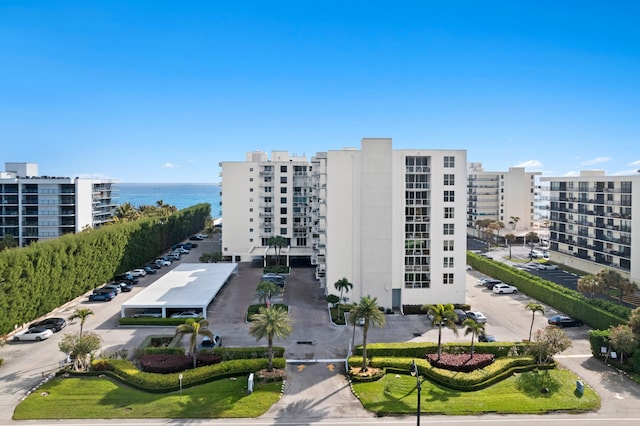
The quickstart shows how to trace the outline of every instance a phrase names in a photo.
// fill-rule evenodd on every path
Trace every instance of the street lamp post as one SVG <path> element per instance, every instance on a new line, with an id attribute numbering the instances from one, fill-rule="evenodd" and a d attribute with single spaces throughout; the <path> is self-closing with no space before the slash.
<path id="1" fill-rule="evenodd" d="M 416 377 L 417 383 L 417 389 L 418 393 L 417 398 L 417 426 L 420 426 L 421 404 L 421 383 L 419 374 L 415 360 L 412 360 L 411 369 L 411 375 Z"/>

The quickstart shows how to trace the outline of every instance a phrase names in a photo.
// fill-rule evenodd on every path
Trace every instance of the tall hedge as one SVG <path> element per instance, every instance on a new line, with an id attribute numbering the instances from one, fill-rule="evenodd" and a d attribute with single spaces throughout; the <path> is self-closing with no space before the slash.
<path id="1" fill-rule="evenodd" d="M 206 221 L 210 216 L 210 204 L 200 204 L 179 211 L 167 217 L 153 217 L 131 222 L 110 225 L 76 234 L 69 234 L 56 239 L 34 243 L 27 247 L 4 250 L 0 255 L 0 335 L 5 335 L 18 327 L 43 315 L 113 278 L 117 274 L 142 265 L 185 238 L 204 229 Z"/>

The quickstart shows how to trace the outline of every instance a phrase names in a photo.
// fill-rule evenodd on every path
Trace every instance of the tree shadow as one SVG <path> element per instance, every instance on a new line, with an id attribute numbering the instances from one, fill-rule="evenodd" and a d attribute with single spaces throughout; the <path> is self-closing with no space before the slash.
<path id="1" fill-rule="evenodd" d="M 541 371 L 536 370 L 519 374 L 516 379 L 516 388 L 520 391 L 531 397 L 544 397 L 557 391 L 561 388 L 561 383 L 553 378 L 551 376 L 547 370 Z"/>

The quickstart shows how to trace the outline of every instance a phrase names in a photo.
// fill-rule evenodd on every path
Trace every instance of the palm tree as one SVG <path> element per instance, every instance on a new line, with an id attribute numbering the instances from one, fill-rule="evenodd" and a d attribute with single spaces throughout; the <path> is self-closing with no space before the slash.
<path id="1" fill-rule="evenodd" d="M 503 222 L 499 221 L 495 221 L 491 223 L 490 223 L 488 227 L 488 228 L 496 232 L 496 244 L 498 244 L 498 242 L 500 235 L 500 231 L 505 228 L 505 224 Z"/>
<path id="2" fill-rule="evenodd" d="M 256 289 L 259 297 L 260 302 L 264 301 L 267 308 L 271 307 L 271 300 L 272 296 L 279 294 L 281 291 L 280 287 L 275 283 L 271 281 L 261 281 L 258 285 Z"/>
<path id="3" fill-rule="evenodd" d="M 267 338 L 268 344 L 268 365 L 267 369 L 269 372 L 273 371 L 273 341 L 274 337 L 279 338 L 286 338 L 290 336 L 292 332 L 291 322 L 285 309 L 279 307 L 261 308 L 258 313 L 251 316 L 251 324 L 249 332 L 253 336 L 258 340 Z"/>
<path id="4" fill-rule="evenodd" d="M 353 284 L 348 281 L 344 276 L 343 278 L 334 283 L 334 287 L 338 290 L 340 291 L 340 302 L 338 305 L 338 312 L 337 317 L 340 318 L 340 312 L 341 304 L 343 301 L 343 291 L 347 293 L 348 293 L 349 290 L 353 288 Z"/>
<path id="5" fill-rule="evenodd" d="M 541 315 L 545 313 L 545 309 L 543 305 L 533 302 L 529 302 L 525 307 L 526 310 L 530 310 L 532 313 L 532 319 L 530 328 L 529 339 L 527 340 L 531 341 L 532 335 L 532 331 L 534 323 L 535 317 L 535 313 L 540 311 Z"/>
<path id="6" fill-rule="evenodd" d="M 620 284 L 625 278 L 619 273 L 611 269 L 604 268 L 597 273 L 596 276 L 603 285 L 605 290 L 605 293 L 608 297 L 610 288 L 618 288 Z"/>
<path id="7" fill-rule="evenodd" d="M 480 323 L 470 318 L 468 318 L 463 321 L 462 325 L 466 327 L 465 330 L 465 335 L 471 334 L 471 358 L 474 354 L 474 341 L 475 337 L 484 334 L 485 328 L 485 323 Z"/>
<path id="8" fill-rule="evenodd" d="M 512 245 L 515 240 L 516 240 L 516 236 L 514 234 L 510 233 L 505 235 L 505 240 L 507 241 L 509 248 L 509 256 L 510 260 L 512 256 Z"/>
<path id="9" fill-rule="evenodd" d="M 118 205 L 115 211 L 115 216 L 118 220 L 123 221 L 131 221 L 136 220 L 140 216 L 140 212 L 129 202 L 125 202 L 125 203 Z"/>
<path id="10" fill-rule="evenodd" d="M 89 316 L 94 315 L 94 312 L 91 310 L 86 308 L 82 308 L 80 309 L 76 309 L 72 315 L 68 318 L 71 322 L 72 321 L 76 319 L 80 319 L 80 328 L 79 337 L 82 337 L 83 327 L 86 320 Z"/>
<path id="11" fill-rule="evenodd" d="M 577 284 L 577 289 L 580 293 L 584 294 L 588 294 L 592 300 L 596 293 L 600 293 L 604 291 L 603 285 L 596 275 L 589 274 L 583 276 L 578 279 Z"/>
<path id="12" fill-rule="evenodd" d="M 622 300 L 624 296 L 633 294 L 638 291 L 638 285 L 634 282 L 630 281 L 630 280 L 625 278 L 618 283 L 617 288 L 619 292 L 619 304 L 622 304 Z"/>
<path id="13" fill-rule="evenodd" d="M 454 331 L 454 333 L 457 337 L 458 331 L 455 322 L 457 319 L 457 314 L 455 313 L 453 304 L 437 304 L 435 305 L 423 305 L 422 310 L 427 312 L 431 320 L 432 327 L 436 325 L 438 326 L 438 339 L 437 360 L 440 360 L 441 354 L 441 341 L 442 325 Z"/>
<path id="14" fill-rule="evenodd" d="M 361 370 L 363 372 L 367 372 L 367 350 L 366 345 L 367 339 L 367 335 L 370 325 L 384 327 L 386 320 L 384 315 L 377 305 L 377 298 L 368 295 L 361 298 L 359 303 L 355 305 L 350 314 L 348 319 L 350 324 L 354 326 L 359 319 L 364 319 L 363 334 L 363 358 Z"/>
<path id="15" fill-rule="evenodd" d="M 189 350 L 193 358 L 193 368 L 197 367 L 197 361 L 196 357 L 197 353 L 197 336 L 200 335 L 209 337 L 212 341 L 214 338 L 213 334 L 208 328 L 209 324 L 207 320 L 201 320 L 197 322 L 192 318 L 188 318 L 185 323 L 177 326 L 176 329 L 175 335 L 190 335 L 190 339 Z"/>
<path id="16" fill-rule="evenodd" d="M 287 244 L 287 240 L 283 237 L 278 235 L 279 236 L 273 236 L 268 239 L 268 243 L 269 245 L 274 247 L 274 250 L 276 254 L 276 260 L 278 267 L 280 264 L 280 255 L 282 247 L 286 245 Z"/>
<path id="17" fill-rule="evenodd" d="M 511 216 L 510 218 L 510 222 L 513 226 L 513 228 L 511 229 L 515 230 L 518 222 L 520 221 L 520 218 L 516 216 Z"/>

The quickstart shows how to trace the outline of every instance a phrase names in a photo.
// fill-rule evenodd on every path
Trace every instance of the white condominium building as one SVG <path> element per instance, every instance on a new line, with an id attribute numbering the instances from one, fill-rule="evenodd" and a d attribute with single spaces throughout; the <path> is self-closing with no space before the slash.
<path id="1" fill-rule="evenodd" d="M 281 235 L 289 242 L 282 252 L 293 259 L 304 259 L 316 266 L 317 276 L 327 293 L 335 292 L 334 282 L 346 277 L 355 287 L 347 295 L 353 302 L 366 295 L 377 297 L 380 306 L 387 308 L 436 303 L 465 303 L 466 255 L 466 150 L 392 150 L 392 139 L 363 139 L 360 149 L 346 149 L 316 153 L 309 162 L 304 158 L 290 158 L 285 152 L 273 152 L 270 159 L 262 152 L 249 153 L 245 162 L 222 162 L 222 180 L 223 254 L 238 260 L 253 260 L 274 254 L 274 249 L 269 246 L 269 237 Z"/>
<path id="2" fill-rule="evenodd" d="M 285 245 L 279 249 L 284 263 L 304 259 L 308 262 L 312 253 L 310 240 L 311 228 L 311 209 L 310 205 L 311 191 L 311 165 L 305 157 L 290 156 L 285 151 L 273 151 L 270 159 L 267 153 L 257 151 L 246 154 L 246 162 L 221 162 L 221 201 L 224 230 L 222 234 L 222 248 L 224 256 L 229 256 L 235 261 L 250 261 L 260 259 L 266 263 L 268 257 L 276 255 L 277 249 L 270 244 L 270 238 L 279 236 L 285 240 Z"/>
<path id="3" fill-rule="evenodd" d="M 69 233 L 77 233 L 88 227 L 96 228 L 107 222 L 111 221 L 116 207 L 114 180 L 61 177 L 39 176 L 37 163 L 10 163 L 5 165 L 5 171 L 0 173 L 0 237 L 13 236 L 21 247 L 34 242 L 54 238 Z"/>
<path id="4" fill-rule="evenodd" d="M 501 236 L 510 233 L 520 236 L 532 230 L 537 226 L 534 214 L 534 206 L 536 202 L 536 176 L 540 175 L 540 172 L 526 172 L 523 167 L 512 167 L 506 172 L 492 172 L 483 170 L 482 163 L 468 163 L 467 212 L 467 226 L 475 229 L 477 221 L 485 219 L 502 222 L 506 226 Z"/>
<path id="5" fill-rule="evenodd" d="M 579 176 L 567 177 L 545 177 L 541 179 L 550 183 L 550 259 L 582 271 L 595 273 L 606 267 L 614 269 L 635 282 L 640 282 L 640 258 L 637 253 L 640 248 L 640 226 L 637 219 L 640 214 L 640 175 L 620 176 L 605 176 L 604 171 L 582 171 Z"/>

